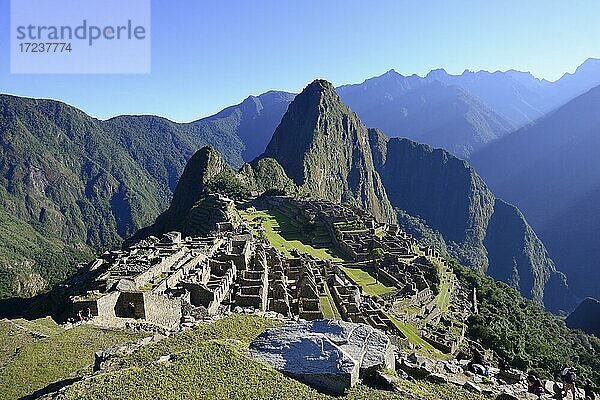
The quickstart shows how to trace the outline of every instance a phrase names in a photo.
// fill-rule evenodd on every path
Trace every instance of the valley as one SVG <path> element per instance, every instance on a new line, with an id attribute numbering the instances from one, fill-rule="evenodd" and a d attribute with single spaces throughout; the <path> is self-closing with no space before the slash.
<path id="1" fill-rule="evenodd" d="M 268 1 L 52 0 L 1 0 L 0 78 L 0 400 L 596 400 L 600 394 L 600 161 L 600 55 L 598 49 L 600 2 L 494 1 Z M 55 35 L 70 43 L 51 43 Z"/>

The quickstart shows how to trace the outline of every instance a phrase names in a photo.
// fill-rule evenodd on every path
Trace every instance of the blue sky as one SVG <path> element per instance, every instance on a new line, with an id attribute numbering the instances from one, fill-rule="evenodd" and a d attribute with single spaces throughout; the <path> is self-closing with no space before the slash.
<path id="1" fill-rule="evenodd" d="M 600 57 L 600 2 L 594 0 L 584 1 L 473 1 L 465 0 L 447 1 L 267 0 L 210 1 L 200 0 L 152 0 L 152 73 L 145 75 L 11 75 L 8 50 L 9 30 L 9 1 L 1 0 L 0 5 L 0 92 L 36 97 L 55 98 L 76 106 L 96 117 L 105 118 L 120 114 L 158 114 L 177 121 L 188 121 L 211 114 L 252 94 L 259 94 L 271 89 L 298 91 L 315 78 L 326 78 L 336 85 L 359 82 L 393 68 L 403 74 L 424 74 L 435 68 L 444 68 L 451 73 L 461 73 L 464 69 L 493 71 L 511 69 L 530 71 L 537 77 L 556 80 L 565 72 L 571 72 L 588 57 Z"/>

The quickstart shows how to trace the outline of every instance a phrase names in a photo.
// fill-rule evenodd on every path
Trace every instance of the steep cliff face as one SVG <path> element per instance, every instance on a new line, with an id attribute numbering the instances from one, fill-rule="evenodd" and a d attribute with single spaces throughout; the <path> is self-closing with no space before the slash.
<path id="1" fill-rule="evenodd" d="M 305 88 L 292 102 L 261 158 L 273 158 L 281 165 L 289 177 L 299 186 L 299 190 L 310 195 L 336 201 L 342 201 L 359 205 L 372 212 L 379 220 L 394 221 L 395 217 L 378 173 L 374 170 L 367 130 L 357 117 L 341 100 L 330 83 L 322 80 L 316 80 Z"/>
<path id="2" fill-rule="evenodd" d="M 463 263 L 485 272 L 488 266 L 487 253 L 483 244 L 488 221 L 493 212 L 494 196 L 466 162 L 455 157 L 443 150 L 416 143 L 407 139 L 395 138 L 388 139 L 381 131 L 370 129 L 371 146 L 374 151 L 375 165 L 382 179 L 389 198 L 393 206 L 425 220 L 429 226 L 442 233 L 446 242 Z"/>
<path id="3" fill-rule="evenodd" d="M 557 271 L 554 263 L 551 259 L 543 244 L 526 221 L 523 215 L 516 207 L 502 200 L 496 199 L 494 206 L 494 211 L 488 225 L 484 243 L 488 252 L 489 266 L 487 273 L 495 279 L 508 283 L 528 297 L 543 303 L 550 309 L 555 310 L 563 308 L 568 303 L 566 277 L 561 272 Z"/>
<path id="4" fill-rule="evenodd" d="M 471 162 L 497 195 L 519 206 L 546 245 L 550 253 L 561 269 L 567 273 L 574 293 L 581 300 L 587 296 L 600 297 L 600 269 L 595 267 L 600 256 L 600 247 L 596 244 L 600 227 L 600 159 L 597 152 L 600 147 L 600 86 L 578 97 L 531 125 L 511 134 L 474 155 Z"/>
<path id="5" fill-rule="evenodd" d="M 495 278 L 511 284 L 527 297 L 542 302 L 552 310 L 564 309 L 567 305 L 566 280 L 563 274 L 557 271 L 544 246 L 516 207 L 495 198 L 483 181 L 467 163 L 440 149 L 436 149 L 404 139 L 396 138 L 389 139 L 380 131 L 371 128 L 369 134 L 375 166 L 381 177 L 392 206 L 403 211 L 401 221 L 413 221 L 405 213 L 422 219 L 429 229 L 441 234 L 443 241 L 433 238 L 445 246 L 449 255 L 458 258 L 463 264 L 487 273 Z M 418 231 L 421 224 L 413 224 L 408 228 Z M 431 232 L 423 229 L 423 235 L 432 238 Z M 551 291 L 545 289 L 552 286 Z"/>

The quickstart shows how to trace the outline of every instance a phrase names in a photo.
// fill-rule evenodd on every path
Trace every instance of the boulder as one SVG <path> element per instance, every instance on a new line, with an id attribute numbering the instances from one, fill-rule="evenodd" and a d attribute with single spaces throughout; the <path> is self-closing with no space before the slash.
<path id="1" fill-rule="evenodd" d="M 359 377 L 371 376 L 377 369 L 384 368 L 394 371 L 394 347 L 384 333 L 368 325 L 334 320 L 314 320 L 294 323 L 268 330 L 256 338 L 250 345 L 250 353 L 257 360 L 268 363 L 276 369 L 322 391 L 339 394 L 344 392 L 347 388 L 357 383 Z"/>
<path id="2" fill-rule="evenodd" d="M 378 385 L 380 387 L 386 390 L 395 391 L 397 387 L 397 383 L 400 379 L 399 377 L 388 374 L 382 371 L 377 370 L 375 374 L 375 381 Z"/>
<path id="3" fill-rule="evenodd" d="M 443 374 L 436 373 L 432 373 L 426 378 L 430 381 L 434 383 L 438 383 L 443 384 L 448 383 L 449 380 L 447 376 Z"/>
<path id="4" fill-rule="evenodd" d="M 433 362 L 427 358 L 416 354 L 417 353 L 412 353 L 405 358 L 401 359 L 400 368 L 406 372 L 411 376 L 418 378 L 424 378 L 435 372 L 435 366 Z"/>
<path id="5" fill-rule="evenodd" d="M 457 374 L 463 373 L 463 370 L 461 366 L 454 363 L 449 362 L 445 362 L 444 364 L 444 368 L 448 373 Z"/>
<path id="6" fill-rule="evenodd" d="M 507 392 L 499 394 L 496 398 L 496 400 L 519 400 L 519 396 L 518 398 L 515 394 L 507 393 L 505 393 Z"/>
<path id="7" fill-rule="evenodd" d="M 464 384 L 464 388 L 469 391 L 477 393 L 481 393 L 482 391 L 481 387 L 470 381 L 468 381 Z"/>

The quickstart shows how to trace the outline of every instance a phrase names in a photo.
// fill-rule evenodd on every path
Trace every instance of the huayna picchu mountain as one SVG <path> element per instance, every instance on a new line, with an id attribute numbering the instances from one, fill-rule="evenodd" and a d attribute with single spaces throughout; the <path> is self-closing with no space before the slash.
<path id="1" fill-rule="evenodd" d="M 260 158 L 273 158 L 282 166 L 288 176 L 300 187 L 300 191 L 325 199 L 356 204 L 368 210 L 382 221 L 390 222 L 395 221 L 394 213 L 385 193 L 380 177 L 374 168 L 368 138 L 368 131 L 355 114 L 342 102 L 331 83 L 323 80 L 316 80 L 309 85 L 294 99 L 276 130 L 264 153 Z"/>
<path id="2" fill-rule="evenodd" d="M 366 209 L 383 221 L 396 222 L 398 215 L 407 214 L 421 219 L 427 227 L 441 235 L 447 253 L 464 264 L 511 284 L 527 297 L 543 303 L 551 310 L 565 309 L 568 305 L 566 278 L 558 271 L 540 241 L 517 208 L 495 197 L 482 180 L 467 163 L 445 151 L 399 138 L 388 139 L 381 131 L 366 128 L 355 115 L 341 100 L 330 83 L 318 79 L 312 83 L 291 103 L 264 154 L 235 174 L 213 148 L 203 148 L 193 157 L 180 180 L 171 206 L 168 211 L 159 217 L 152 229 L 141 234 L 160 234 L 172 229 L 181 229 L 189 233 L 190 216 L 205 208 L 204 199 L 219 187 L 228 189 L 233 197 L 243 197 L 252 192 L 262 193 L 271 191 L 352 203 Z M 403 226 L 419 236 L 421 232 L 413 226 Z"/>

